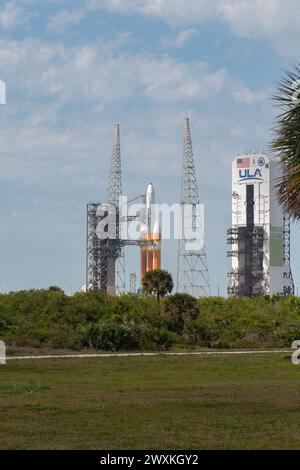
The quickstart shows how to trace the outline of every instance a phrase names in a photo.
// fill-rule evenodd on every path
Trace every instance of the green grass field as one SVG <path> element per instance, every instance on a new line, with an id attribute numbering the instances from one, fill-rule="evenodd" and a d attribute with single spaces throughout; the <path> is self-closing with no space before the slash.
<path id="1" fill-rule="evenodd" d="M 0 410 L 1 414 L 0 449 L 213 449 L 295 449 L 300 447 L 300 366 L 293 366 L 282 354 L 261 356 L 177 357 L 147 357 L 84 359 L 60 359 L 17 361 L 9 361 L 7 366 L 0 366 Z"/>

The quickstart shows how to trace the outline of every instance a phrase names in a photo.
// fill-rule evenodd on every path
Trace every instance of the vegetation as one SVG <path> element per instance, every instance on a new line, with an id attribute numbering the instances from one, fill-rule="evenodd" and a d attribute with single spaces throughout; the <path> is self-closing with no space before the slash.
<path id="1" fill-rule="evenodd" d="M 146 273 L 143 283 L 143 290 L 145 294 L 152 295 L 156 295 L 158 303 L 160 302 L 160 298 L 163 297 L 172 292 L 173 288 L 173 282 L 171 274 L 166 271 L 161 269 L 150 271 Z"/>
<path id="2" fill-rule="evenodd" d="M 173 330 L 180 334 L 181 332 L 185 331 L 186 327 L 191 321 L 196 319 L 199 315 L 199 310 L 197 302 L 197 299 L 187 294 L 176 293 L 175 295 L 167 298 L 164 307 L 164 312 L 166 316 L 170 319 L 169 327 Z"/>
<path id="3" fill-rule="evenodd" d="M 292 72 L 288 72 L 283 78 L 278 88 L 278 92 L 275 99 L 281 109 L 281 113 L 278 117 L 276 122 L 275 135 L 272 145 L 273 149 L 279 155 L 282 166 L 284 170 L 284 175 L 278 185 L 280 201 L 290 215 L 296 219 L 300 219 L 300 64 Z"/>
<path id="4" fill-rule="evenodd" d="M 78 293 L 71 297 L 56 289 L 16 292 L 0 296 L 0 339 L 4 340 L 11 348 L 25 347 L 30 348 L 64 348 L 78 350 L 85 348 L 110 351 L 119 350 L 164 350 L 172 348 L 271 348 L 290 347 L 293 340 L 300 339 L 300 298 L 294 297 L 231 298 L 227 299 L 216 297 L 196 299 L 184 294 L 177 294 L 163 298 L 159 306 L 154 296 L 140 297 L 129 295 L 118 297 L 111 297 L 99 292 Z"/>
<path id="5" fill-rule="evenodd" d="M 300 369 L 284 358 L 284 354 L 236 356 L 141 357 L 88 359 L 53 359 L 30 361 L 9 361 L 8 365 L 0 368 L 1 422 L 0 433 L 0 449 L 199 449 L 298 449 L 300 437 L 299 377 Z"/>

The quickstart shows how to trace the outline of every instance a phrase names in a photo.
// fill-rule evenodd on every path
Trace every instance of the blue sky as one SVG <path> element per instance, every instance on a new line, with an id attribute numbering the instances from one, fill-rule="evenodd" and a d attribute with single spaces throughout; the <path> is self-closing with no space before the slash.
<path id="1" fill-rule="evenodd" d="M 148 182 L 154 182 L 159 202 L 178 202 L 180 195 L 180 170 L 182 154 L 183 117 L 190 116 L 195 158 L 199 175 L 201 199 L 206 208 L 206 245 L 213 294 L 226 292 L 229 263 L 226 257 L 226 229 L 230 224 L 231 162 L 235 154 L 250 150 L 267 149 L 276 112 L 270 98 L 283 71 L 299 59 L 300 21 L 297 0 L 217 0 L 92 0 L 84 1 L 2 0 L 0 8 L 0 78 L 7 83 L 7 105 L 0 108 L 0 201 L 1 233 L 0 291 L 5 291 L 58 284 L 69 292 L 80 288 L 85 283 L 85 240 L 86 202 L 105 199 L 113 124 L 119 122 L 121 127 L 124 191 L 130 197 L 144 192 Z M 175 274 L 177 254 L 175 245 L 165 243 L 163 249 L 164 266 Z M 137 249 L 128 250 L 128 274 L 139 269 Z M 299 227 L 295 226 L 293 232 L 294 255 L 300 242 Z M 300 269 L 295 262 L 293 268 L 296 284 L 300 283 Z"/>

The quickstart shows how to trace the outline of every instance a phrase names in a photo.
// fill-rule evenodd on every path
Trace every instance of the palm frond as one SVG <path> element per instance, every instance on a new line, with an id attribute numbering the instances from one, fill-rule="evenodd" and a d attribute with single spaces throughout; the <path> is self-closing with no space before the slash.
<path id="1" fill-rule="evenodd" d="M 274 129 L 274 139 L 271 144 L 271 147 L 278 157 L 283 168 L 283 176 L 280 180 L 277 186 L 279 200 L 289 214 L 296 219 L 300 219 L 300 64 L 295 66 L 293 71 L 287 72 L 280 82 L 277 88 L 277 94 L 273 96 L 274 101 L 281 109 L 281 113 L 277 116 Z"/>

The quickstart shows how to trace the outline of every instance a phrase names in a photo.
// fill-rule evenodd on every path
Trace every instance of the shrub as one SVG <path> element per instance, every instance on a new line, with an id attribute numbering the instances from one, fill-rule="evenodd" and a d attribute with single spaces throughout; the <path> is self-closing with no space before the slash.
<path id="1" fill-rule="evenodd" d="M 104 350 L 154 350 L 167 349 L 173 346 L 195 346 L 221 348 L 290 347 L 293 340 L 300 339 L 300 299 L 296 297 L 286 297 L 231 298 L 225 299 L 217 297 L 195 299 L 185 294 L 178 294 L 162 299 L 161 310 L 154 296 L 142 297 L 127 295 L 116 297 L 110 297 L 101 292 L 79 293 L 69 297 L 62 290 L 61 289 L 33 290 L 0 294 L 0 338 L 9 345 L 38 347 L 67 348 L 79 349 L 83 347 L 91 347 Z"/>
<path id="2" fill-rule="evenodd" d="M 164 312 L 167 317 L 170 321 L 170 327 L 175 331 L 179 332 L 183 330 L 188 321 L 193 320 L 199 315 L 199 310 L 196 298 L 195 298 L 187 294 L 178 293 L 173 296 L 167 298 L 164 304 Z"/>

